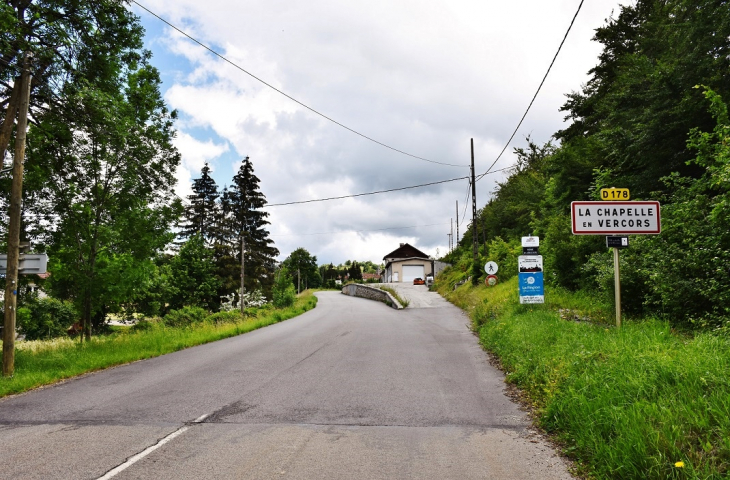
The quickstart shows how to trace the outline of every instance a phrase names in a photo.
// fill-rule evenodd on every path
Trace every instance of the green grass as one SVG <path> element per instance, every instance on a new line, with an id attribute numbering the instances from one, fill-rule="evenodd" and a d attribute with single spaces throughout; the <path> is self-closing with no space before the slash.
<path id="1" fill-rule="evenodd" d="M 241 334 L 297 316 L 315 307 L 318 299 L 309 291 L 305 291 L 298 297 L 294 306 L 280 310 L 261 309 L 255 317 L 239 317 L 238 321 L 226 323 L 206 322 L 183 328 L 166 327 L 157 323 L 147 330 L 135 332 L 123 326 L 110 335 L 92 337 L 91 342 L 80 343 L 66 338 L 49 341 L 17 342 L 14 377 L 0 377 L 0 397 L 21 392 L 86 373 L 143 359 L 155 357 L 186 348 Z"/>
<path id="2" fill-rule="evenodd" d="M 403 308 L 409 307 L 408 306 L 410 302 L 410 301 L 399 296 L 396 290 L 390 287 L 382 286 L 380 286 L 376 287 L 391 294 L 400 304 Z"/>
<path id="3" fill-rule="evenodd" d="M 690 337 L 674 333 L 667 323 L 651 319 L 625 321 L 620 331 L 612 325 L 611 305 L 597 303 L 588 295 L 546 290 L 546 305 L 519 305 L 515 279 L 490 289 L 465 285 L 454 290 L 444 281 L 438 287 L 452 302 L 468 311 L 479 334 L 483 346 L 499 358 L 508 381 L 518 386 L 535 409 L 539 425 L 560 441 L 566 454 L 578 461 L 579 472 L 590 477 L 606 479 L 729 478 L 730 469 L 730 339 L 705 333 Z M 684 467 L 676 467 L 675 462 L 683 462 Z"/>

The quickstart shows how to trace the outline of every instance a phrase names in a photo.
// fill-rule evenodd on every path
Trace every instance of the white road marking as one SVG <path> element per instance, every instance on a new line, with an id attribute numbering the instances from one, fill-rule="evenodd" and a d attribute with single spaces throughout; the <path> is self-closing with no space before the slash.
<path id="1" fill-rule="evenodd" d="M 192 423 L 200 423 L 210 416 L 210 414 L 205 414 L 201 416 L 194 420 L 193 421 Z"/>
<path id="2" fill-rule="evenodd" d="M 151 453 L 164 445 L 176 437 L 182 434 L 189 429 L 189 426 L 184 426 L 160 440 L 156 444 L 149 447 L 143 451 L 131 457 L 125 462 L 111 470 L 101 477 L 97 480 L 106 480 L 110 479 L 128 468 Z M 209 416 L 209 414 L 205 414 L 193 421 L 193 423 L 199 423 Z"/>

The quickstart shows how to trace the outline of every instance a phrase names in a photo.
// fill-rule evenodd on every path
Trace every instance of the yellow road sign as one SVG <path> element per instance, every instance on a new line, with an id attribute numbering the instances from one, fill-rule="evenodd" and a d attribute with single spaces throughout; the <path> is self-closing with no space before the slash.
<path id="1" fill-rule="evenodd" d="M 625 188 L 604 188 L 600 190 L 601 200 L 608 201 L 623 200 L 621 201 L 629 200 L 630 196 L 629 189 Z"/>

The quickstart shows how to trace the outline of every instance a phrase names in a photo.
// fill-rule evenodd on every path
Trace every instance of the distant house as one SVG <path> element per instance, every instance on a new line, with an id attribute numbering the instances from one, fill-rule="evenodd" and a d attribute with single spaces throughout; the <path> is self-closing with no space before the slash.
<path id="1" fill-rule="evenodd" d="M 412 246 L 406 243 L 401 243 L 399 248 L 382 257 L 385 263 L 385 268 L 382 276 L 383 282 L 390 283 L 411 282 L 416 278 L 420 278 L 424 279 L 428 276 L 437 274 L 447 266 L 448 264 L 433 259 L 423 252 Z"/>
<path id="2" fill-rule="evenodd" d="M 369 280 L 373 280 L 380 279 L 381 276 L 377 274 L 371 273 L 363 273 L 362 276 L 365 281 Z"/>

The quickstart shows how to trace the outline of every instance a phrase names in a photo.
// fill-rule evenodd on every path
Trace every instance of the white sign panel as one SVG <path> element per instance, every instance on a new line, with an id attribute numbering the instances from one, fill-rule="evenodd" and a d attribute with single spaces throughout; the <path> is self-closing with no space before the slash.
<path id="1" fill-rule="evenodd" d="M 526 237 L 521 237 L 522 247 L 539 247 L 539 237 L 533 236 L 530 236 Z"/>
<path id="2" fill-rule="evenodd" d="M 659 234 L 661 230 L 660 221 L 660 203 L 655 201 L 636 201 L 614 202 L 598 201 L 594 202 L 588 201 L 578 201 L 571 204 L 572 233 L 578 235 L 617 235 L 640 234 Z"/>
<path id="3" fill-rule="evenodd" d="M 496 274 L 498 270 L 498 266 L 496 262 L 490 261 L 485 264 L 485 271 L 488 275 L 492 275 Z"/>
<path id="4" fill-rule="evenodd" d="M 19 257 L 18 274 L 41 274 L 46 273 L 48 258 L 47 254 L 20 254 Z M 7 270 L 7 254 L 0 254 L 0 274 L 6 274 Z"/>

